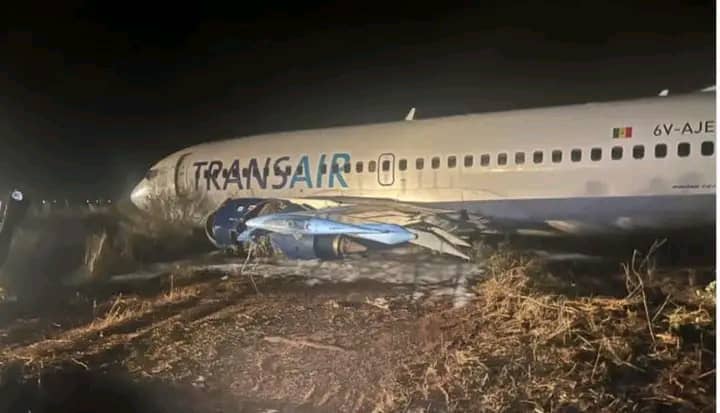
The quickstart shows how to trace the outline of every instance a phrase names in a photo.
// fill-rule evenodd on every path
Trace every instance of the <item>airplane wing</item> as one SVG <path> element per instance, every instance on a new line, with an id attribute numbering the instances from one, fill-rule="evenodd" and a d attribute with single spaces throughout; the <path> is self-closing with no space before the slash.
<path id="1" fill-rule="evenodd" d="M 254 241 L 259 235 L 268 235 L 275 246 L 290 256 L 336 255 L 343 255 L 343 249 L 351 252 L 375 248 L 386 248 L 408 243 L 465 259 L 470 259 L 463 250 L 470 247 L 466 236 L 479 231 L 493 232 L 484 218 L 461 211 L 436 209 L 384 199 L 361 199 L 333 197 L 328 198 L 272 199 L 229 199 L 214 213 L 209 217 L 206 226 L 208 236 L 217 247 L 226 248 Z"/>

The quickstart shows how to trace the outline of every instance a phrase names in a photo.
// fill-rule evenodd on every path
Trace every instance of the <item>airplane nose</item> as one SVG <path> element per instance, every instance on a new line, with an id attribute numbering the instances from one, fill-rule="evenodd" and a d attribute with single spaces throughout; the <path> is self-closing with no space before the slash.
<path id="1" fill-rule="evenodd" d="M 148 182 L 144 179 L 139 183 L 138 183 L 132 191 L 130 195 L 130 199 L 133 204 L 140 209 L 146 209 L 148 205 L 148 197 L 150 189 Z"/>

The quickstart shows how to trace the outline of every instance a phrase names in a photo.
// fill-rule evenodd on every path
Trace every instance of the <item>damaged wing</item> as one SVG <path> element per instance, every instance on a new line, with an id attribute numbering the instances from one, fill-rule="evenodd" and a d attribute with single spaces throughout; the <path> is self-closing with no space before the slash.
<path id="1" fill-rule="evenodd" d="M 230 199 L 208 218 L 207 228 L 210 239 L 219 247 L 230 247 L 254 241 L 258 236 L 268 236 L 272 243 L 290 257 L 303 258 L 332 258 L 359 251 L 387 248 L 409 243 L 442 253 L 470 259 L 462 250 L 471 246 L 464 237 L 473 232 L 489 230 L 485 221 L 480 217 L 461 212 L 435 209 L 387 200 L 319 199 L 302 198 L 285 200 Z"/>

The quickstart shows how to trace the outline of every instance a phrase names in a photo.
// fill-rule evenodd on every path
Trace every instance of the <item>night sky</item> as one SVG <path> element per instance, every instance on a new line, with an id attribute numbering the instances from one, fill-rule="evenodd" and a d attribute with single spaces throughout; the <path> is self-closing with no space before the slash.
<path id="1" fill-rule="evenodd" d="M 206 6 L 198 9 L 171 3 L 161 7 L 129 2 L 80 3 L 59 5 L 25 4 L 25 10 L 0 9 L 4 29 L 0 37 L 0 187 L 18 183 L 48 196 L 115 197 L 126 195 L 133 184 L 155 160 L 182 147 L 205 141 L 264 132 L 401 120 L 412 105 L 420 118 L 527 107 L 650 96 L 667 87 L 673 94 L 691 91 L 715 84 L 715 1 L 651 1 L 573 2 L 521 1 L 481 2 L 474 8 L 430 8 L 415 0 L 389 10 L 388 2 L 307 6 L 260 2 L 253 6 L 239 1 L 234 9 Z"/>

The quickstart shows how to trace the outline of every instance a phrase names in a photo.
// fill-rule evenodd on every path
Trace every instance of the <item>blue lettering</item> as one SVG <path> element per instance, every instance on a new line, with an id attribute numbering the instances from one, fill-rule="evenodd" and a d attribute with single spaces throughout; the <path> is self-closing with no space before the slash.
<path id="1" fill-rule="evenodd" d="M 342 175 L 343 171 L 343 166 L 350 163 L 350 155 L 346 153 L 337 153 L 333 155 L 331 163 L 331 171 L 329 177 L 329 187 L 332 188 L 334 187 L 334 179 L 336 176 L 340 187 L 347 188 L 347 185 Z M 344 161 L 341 165 L 338 161 L 342 159 Z"/>
<path id="2" fill-rule="evenodd" d="M 310 176 L 309 160 L 307 155 L 303 155 L 298 163 L 297 167 L 293 176 L 290 183 L 290 188 L 294 187 L 296 182 L 304 181 L 306 186 L 309 188 L 312 188 L 312 180 Z M 299 168 L 302 168 L 302 174 L 297 173 Z"/>
<path id="3" fill-rule="evenodd" d="M 316 187 L 321 189 L 322 185 L 322 178 L 323 172 L 327 172 L 322 169 L 325 164 L 325 160 L 326 156 L 325 154 L 321 154 L 320 159 L 318 163 L 316 178 Z M 327 168 L 326 165 L 325 168 Z"/>

